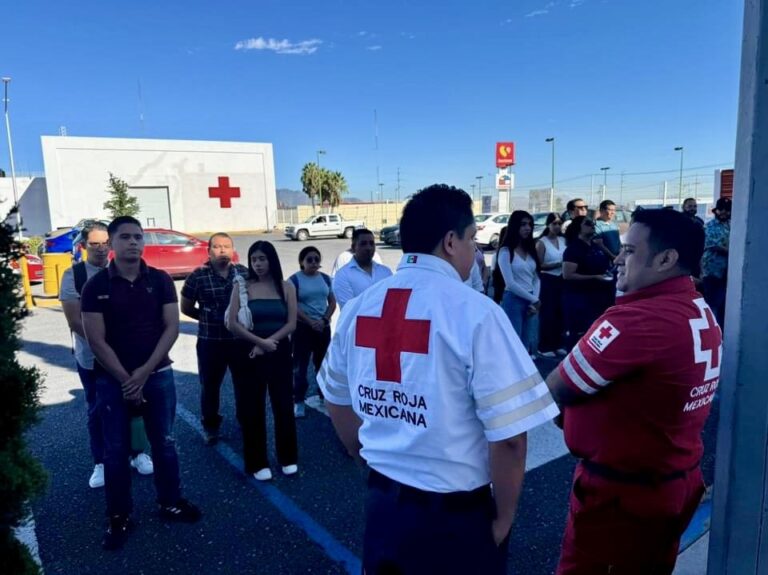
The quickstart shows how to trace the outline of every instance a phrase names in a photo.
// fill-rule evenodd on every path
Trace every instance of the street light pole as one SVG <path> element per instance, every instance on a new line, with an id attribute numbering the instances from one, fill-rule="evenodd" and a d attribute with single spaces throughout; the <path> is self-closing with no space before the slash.
<path id="1" fill-rule="evenodd" d="M 682 186 L 683 172 L 684 150 L 684 146 L 680 146 L 673 149 L 680 152 L 680 161 L 679 182 L 678 205 L 682 208 Z"/>
<path id="2" fill-rule="evenodd" d="M 478 181 L 478 196 L 481 202 L 482 200 L 482 182 L 483 176 L 477 176 L 476 178 Z M 473 196 L 473 200 L 474 202 L 474 198 Z"/>
<path id="3" fill-rule="evenodd" d="M 603 170 L 604 176 L 604 182 L 601 197 L 601 201 L 605 200 L 606 193 L 607 189 L 607 172 L 610 168 L 609 166 L 600 168 L 602 172 Z"/>
<path id="4" fill-rule="evenodd" d="M 554 212 L 555 187 L 555 140 L 554 136 L 549 138 L 546 138 L 545 142 L 548 142 L 552 144 L 551 149 L 551 184 L 549 202 L 549 211 Z"/>
<path id="5" fill-rule="evenodd" d="M 19 241 L 22 239 L 21 218 L 21 212 L 18 200 L 18 195 L 14 159 L 11 133 L 8 106 L 9 102 L 8 93 L 8 85 L 11 80 L 11 77 L 1 77 L 4 84 L 4 113 L 6 128 L 9 152 L 12 186 L 14 202 L 16 209 L 16 223 L 17 233 Z"/>
<path id="6" fill-rule="evenodd" d="M 321 165 L 320 162 L 320 156 L 328 153 L 324 150 L 321 149 L 316 151 L 316 156 L 317 162 L 316 164 L 318 169 L 317 173 L 319 178 L 320 174 L 319 175 Z M 321 190 L 318 189 L 318 194 L 320 202 L 320 208 L 322 212 L 322 197 Z M 313 215 L 314 213 L 314 200 L 313 202 Z"/>

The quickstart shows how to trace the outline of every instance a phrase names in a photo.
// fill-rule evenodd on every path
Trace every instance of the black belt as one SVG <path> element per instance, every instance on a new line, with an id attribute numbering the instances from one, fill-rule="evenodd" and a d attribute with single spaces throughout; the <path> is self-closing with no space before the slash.
<path id="1" fill-rule="evenodd" d="M 621 471 L 586 459 L 581 461 L 582 466 L 589 472 L 602 478 L 621 483 L 644 485 L 652 486 L 683 478 L 691 471 L 695 469 L 699 466 L 699 462 L 687 469 L 673 472 L 666 474 L 657 474 L 640 472 L 636 473 Z"/>
<path id="2" fill-rule="evenodd" d="M 490 485 L 486 485 L 471 491 L 466 491 L 442 493 L 426 491 L 397 482 L 370 468 L 368 480 L 368 486 L 384 492 L 392 496 L 395 500 L 412 502 L 426 506 L 449 508 L 456 510 L 463 510 L 474 509 L 488 504 L 492 499 L 492 495 Z"/>

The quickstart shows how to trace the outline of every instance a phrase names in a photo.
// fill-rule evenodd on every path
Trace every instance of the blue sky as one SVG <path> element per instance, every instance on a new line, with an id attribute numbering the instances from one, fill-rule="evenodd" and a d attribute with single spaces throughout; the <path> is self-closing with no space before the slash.
<path id="1" fill-rule="evenodd" d="M 556 137 L 558 187 L 578 192 L 591 184 L 588 175 L 610 165 L 609 189 L 618 183 L 620 174 L 669 170 L 669 174 L 626 176 L 627 187 L 652 187 L 659 178 L 675 181 L 680 155 L 672 148 L 685 145 L 686 180 L 711 177 L 714 166 L 732 163 L 734 155 L 743 3 L 732 0 L 553 0 L 408 2 L 292 1 L 181 0 L 118 2 L 25 0 L 5 9 L 0 26 L 0 75 L 11 76 L 11 115 L 17 171 L 43 171 L 39 137 L 65 126 L 70 136 L 140 137 L 273 142 L 278 186 L 298 189 L 300 168 L 323 148 L 322 165 L 344 172 L 352 195 L 367 199 L 376 188 L 377 163 L 385 197 L 393 197 L 399 167 L 403 196 L 436 180 L 467 188 L 482 174 L 485 189 L 492 182 L 494 142 L 507 139 L 517 142 L 516 188 L 546 187 L 550 179 L 550 146 L 544 138 Z M 0 144 L 0 165 L 7 165 L 5 137 Z M 378 154 L 374 142 L 374 109 L 378 117 Z"/>

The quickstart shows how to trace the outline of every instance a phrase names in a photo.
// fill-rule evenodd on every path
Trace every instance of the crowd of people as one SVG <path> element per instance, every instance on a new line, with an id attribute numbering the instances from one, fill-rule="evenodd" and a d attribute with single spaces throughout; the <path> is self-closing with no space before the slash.
<path id="1" fill-rule="evenodd" d="M 401 223 L 402 259 L 395 274 L 376 257 L 374 233 L 364 228 L 354 231 L 351 248 L 334 261 L 332 277 L 321 272 L 322 253 L 311 245 L 299 252 L 299 271 L 287 278 L 273 243 L 257 240 L 249 248 L 245 265 L 235 264 L 233 239 L 224 232 L 210 236 L 208 261 L 185 279 L 179 304 L 171 277 L 143 262 L 143 229 L 131 216 L 89 225 L 81 235 L 87 258 L 65 274 L 60 295 L 74 339 L 76 364 L 88 402 L 88 425 L 94 468 L 88 485 L 105 488 L 108 523 L 102 546 L 109 550 L 121 548 L 132 528 L 131 467 L 144 474 L 154 473 L 161 519 L 195 523 L 203 513 L 181 495 L 178 458 L 173 437 L 176 396 L 169 352 L 178 336 L 180 312 L 198 321 L 197 345 L 201 421 L 208 446 L 220 441 L 220 391 L 227 369 L 232 375 L 237 420 L 242 431 L 244 472 L 262 482 L 273 478 L 267 445 L 266 394 L 271 398 L 278 469 L 287 476 L 299 471 L 296 419 L 305 416 L 310 363 L 342 444 L 368 471 L 369 492 L 363 561 L 366 573 L 503 573 L 506 549 L 525 470 L 526 432 L 554 418 L 564 428 L 567 445 L 583 461 L 577 472 L 558 574 L 599 572 L 583 568 L 642 561 L 666 571 L 700 491 L 700 433 L 709 403 L 686 404 L 690 390 L 708 384 L 714 394 L 719 363 L 702 371 L 698 355 L 670 373 L 652 349 L 647 323 L 633 319 L 657 306 L 670 306 L 669 318 L 656 319 L 658 330 L 686 327 L 674 349 L 701 343 L 686 322 L 722 320 L 730 202 L 718 201 L 713 222 L 703 225 L 686 199 L 683 212 L 656 209 L 639 212 L 623 241 L 615 221 L 616 204 L 603 200 L 593 221 L 583 199 L 569 201 L 567 214 L 548 214 L 544 231 L 535 239 L 532 216 L 523 210 L 512 213 L 490 267 L 475 246 L 471 201 L 464 191 L 444 185 L 423 189 L 406 204 Z M 618 482 L 614 495 L 620 497 L 624 483 L 644 485 L 649 500 L 657 496 L 659 484 L 686 504 L 673 512 L 680 524 L 654 543 L 631 529 L 616 529 L 611 535 L 624 558 L 593 551 L 597 531 L 579 527 L 579 520 L 607 491 L 602 482 Z M 628 408 L 638 401 L 638 386 L 672 402 L 660 419 Z M 654 453 L 638 450 L 633 457 L 614 457 L 617 438 L 646 435 Z M 542 357 L 563 359 L 545 383 L 532 360 Z M 343 310 L 332 338 L 330 324 L 337 307 Z M 709 307 L 693 289 L 694 281 L 702 283 Z M 656 529 L 666 510 L 660 510 L 646 525 Z M 580 488 L 597 494 L 586 503 L 576 490 Z M 651 365 L 662 376 L 648 382 Z M 445 550 L 446 536 L 457 543 Z"/>

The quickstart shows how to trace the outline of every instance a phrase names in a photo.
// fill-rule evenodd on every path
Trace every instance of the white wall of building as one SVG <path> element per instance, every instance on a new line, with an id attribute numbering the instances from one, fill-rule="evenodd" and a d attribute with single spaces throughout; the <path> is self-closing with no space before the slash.
<path id="1" fill-rule="evenodd" d="M 276 223 L 276 195 L 272 144 L 258 143 L 42 136 L 42 146 L 52 227 L 71 225 L 82 218 L 108 216 L 102 206 L 109 196 L 106 191 L 110 172 L 127 182 L 142 204 L 142 216 L 145 227 L 164 226 L 166 215 L 173 229 L 189 232 L 217 231 L 242 231 L 273 228 Z M 218 187 L 220 177 L 229 177 L 229 186 L 240 188 L 240 197 L 231 199 L 231 207 L 222 207 L 219 199 L 210 197 L 209 188 Z"/>

